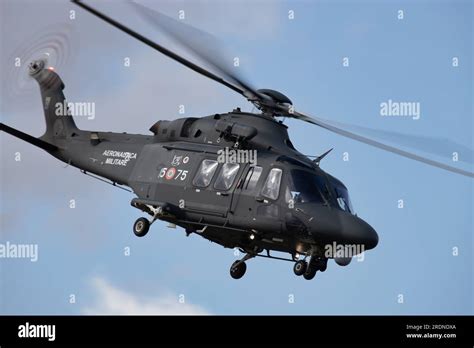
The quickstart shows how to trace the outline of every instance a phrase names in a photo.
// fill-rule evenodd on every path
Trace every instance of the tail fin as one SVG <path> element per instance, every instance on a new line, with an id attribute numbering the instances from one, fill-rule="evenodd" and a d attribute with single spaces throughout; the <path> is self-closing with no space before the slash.
<path id="1" fill-rule="evenodd" d="M 59 140 L 64 140 L 78 129 L 68 108 L 64 95 L 62 91 L 65 86 L 59 75 L 54 72 L 52 68 L 45 68 L 44 62 L 40 60 L 31 62 L 29 69 L 29 73 L 38 83 L 40 87 L 46 125 L 46 133 L 39 138 L 47 142 L 55 144 Z"/>

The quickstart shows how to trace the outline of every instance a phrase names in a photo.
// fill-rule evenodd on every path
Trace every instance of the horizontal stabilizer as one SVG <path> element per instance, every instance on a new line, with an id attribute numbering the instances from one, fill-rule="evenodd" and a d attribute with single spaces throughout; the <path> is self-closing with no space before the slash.
<path id="1" fill-rule="evenodd" d="M 0 124 L 0 131 L 4 131 L 18 138 L 45 150 L 49 152 L 53 152 L 59 149 L 58 148 L 58 147 L 42 140 L 25 133 L 1 123 Z"/>

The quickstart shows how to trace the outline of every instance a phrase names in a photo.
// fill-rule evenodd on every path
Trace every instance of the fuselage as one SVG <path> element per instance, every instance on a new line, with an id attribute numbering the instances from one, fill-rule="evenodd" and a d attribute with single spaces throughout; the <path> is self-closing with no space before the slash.
<path id="1" fill-rule="evenodd" d="M 183 118 L 171 121 L 158 121 L 150 129 L 154 135 L 143 135 L 82 131 L 70 134 L 58 158 L 91 173 L 107 178 L 117 183 L 131 187 L 142 204 L 157 207 L 167 207 L 169 213 L 162 219 L 183 227 L 189 233 L 195 232 L 210 240 L 229 248 L 238 247 L 243 249 L 256 248 L 282 251 L 294 254 L 324 250 L 324 246 L 333 243 L 348 245 L 362 245 L 365 250 L 374 248 L 378 241 L 377 234 L 369 225 L 354 214 L 346 188 L 342 182 L 320 169 L 318 165 L 295 149 L 291 142 L 285 125 L 270 116 L 246 113 L 235 110 L 230 113 L 213 115 L 200 118 Z"/>

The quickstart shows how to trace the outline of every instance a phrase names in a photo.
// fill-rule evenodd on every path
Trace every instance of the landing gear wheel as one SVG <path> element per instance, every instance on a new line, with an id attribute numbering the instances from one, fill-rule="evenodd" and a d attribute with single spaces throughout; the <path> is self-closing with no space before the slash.
<path id="1" fill-rule="evenodd" d="M 327 267 L 327 265 L 328 259 L 319 259 L 318 262 L 318 270 L 322 272 L 326 271 Z"/>
<path id="2" fill-rule="evenodd" d="M 141 237 L 145 236 L 149 230 L 150 224 L 149 220 L 143 217 L 141 217 L 136 220 L 133 227 L 133 231 L 136 236 Z"/>
<path id="3" fill-rule="evenodd" d="M 242 278 L 246 271 L 246 269 L 247 267 L 245 262 L 240 262 L 242 263 L 236 264 L 240 261 L 235 261 L 232 265 L 230 269 L 230 274 L 233 279 L 238 279 Z"/>
<path id="4" fill-rule="evenodd" d="M 295 275 L 299 276 L 303 275 L 306 272 L 307 268 L 307 262 L 303 260 L 300 260 L 295 263 L 293 270 L 295 274 Z"/>
<path id="5" fill-rule="evenodd" d="M 309 267 L 308 268 L 304 274 L 303 273 L 303 277 L 307 280 L 310 280 L 314 278 L 317 272 L 317 269 Z"/>

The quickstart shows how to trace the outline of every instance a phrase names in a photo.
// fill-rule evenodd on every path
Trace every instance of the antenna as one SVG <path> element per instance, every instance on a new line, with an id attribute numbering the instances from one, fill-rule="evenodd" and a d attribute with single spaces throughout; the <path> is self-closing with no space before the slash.
<path id="1" fill-rule="evenodd" d="M 321 160 L 333 150 L 333 148 L 330 149 L 321 155 L 315 158 L 313 161 L 318 167 L 319 165 Z"/>

